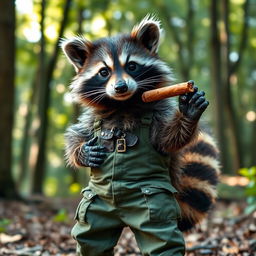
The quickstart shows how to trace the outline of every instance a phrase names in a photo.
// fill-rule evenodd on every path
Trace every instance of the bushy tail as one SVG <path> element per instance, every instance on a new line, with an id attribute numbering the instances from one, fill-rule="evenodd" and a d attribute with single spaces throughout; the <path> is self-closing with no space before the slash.
<path id="1" fill-rule="evenodd" d="M 181 208 L 182 213 L 182 217 L 178 223 L 179 227 L 182 231 L 187 231 L 192 228 L 204 218 L 206 217 L 207 213 L 217 198 L 216 186 L 218 182 L 218 177 L 220 173 L 220 165 L 218 159 L 219 151 L 213 138 L 207 132 L 201 132 L 197 140 L 190 144 L 184 149 L 182 161 L 182 171 L 180 177 L 180 193 L 178 193 L 177 199 Z"/>

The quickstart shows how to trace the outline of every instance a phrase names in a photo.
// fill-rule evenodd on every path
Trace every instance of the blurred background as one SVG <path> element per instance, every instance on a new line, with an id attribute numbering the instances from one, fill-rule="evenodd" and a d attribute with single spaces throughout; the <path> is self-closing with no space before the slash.
<path id="1" fill-rule="evenodd" d="M 210 104 L 203 116 L 203 121 L 209 125 L 219 145 L 221 153 L 222 173 L 218 190 L 219 198 L 208 218 L 191 233 L 185 235 L 187 255 L 255 255 L 256 247 L 256 48 L 256 0 L 250 0 L 74 0 L 0 0 L 0 255 L 64 255 L 75 256 L 75 242 L 70 235 L 75 209 L 80 198 L 80 190 L 88 183 L 89 169 L 74 170 L 66 166 L 64 159 L 64 134 L 67 127 L 76 121 L 82 110 L 73 101 L 69 91 L 69 85 L 75 73 L 59 47 L 61 38 L 67 38 L 80 34 L 91 40 L 116 34 L 122 32 L 127 32 L 148 13 L 155 14 L 161 21 L 164 30 L 159 55 L 172 69 L 178 83 L 193 79 L 200 88 L 205 91 Z M 115 250 L 115 256 L 140 255 L 133 236 L 126 228 Z"/>
<path id="2" fill-rule="evenodd" d="M 78 194 L 88 179 L 88 170 L 72 170 L 66 167 L 64 160 L 64 133 L 67 126 L 76 121 L 81 109 L 73 102 L 69 92 L 69 84 L 75 74 L 72 66 L 68 63 L 59 47 L 60 38 L 82 34 L 90 40 L 128 31 L 148 13 L 153 13 L 160 19 L 164 30 L 159 54 L 173 69 L 177 83 L 193 79 L 200 88 L 206 92 L 210 105 L 203 118 L 210 126 L 219 144 L 221 155 L 223 178 L 225 185 L 251 185 L 251 193 L 255 193 L 256 159 L 256 7 L 256 1 L 242 0 L 142 0 L 138 1 L 122 0 L 60 0 L 56 1 L 38 0 L 0 0 L 0 197 L 9 198 L 34 194 L 41 194 L 51 197 Z M 238 174 L 245 175 L 247 179 L 227 179 Z M 221 184 L 223 193 L 228 189 Z"/>

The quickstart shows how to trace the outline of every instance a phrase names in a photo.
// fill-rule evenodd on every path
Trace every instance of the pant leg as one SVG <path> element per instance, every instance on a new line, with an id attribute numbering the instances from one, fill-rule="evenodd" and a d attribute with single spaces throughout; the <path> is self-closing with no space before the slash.
<path id="1" fill-rule="evenodd" d="M 115 208 L 110 204 L 96 195 L 91 198 L 83 198 L 78 207 L 76 215 L 77 222 L 73 228 L 71 232 L 72 235 L 77 242 L 77 255 L 82 256 L 114 256 L 113 249 L 115 245 L 116 245 L 121 234 L 123 228 L 123 224 L 115 214 Z"/>
<path id="2" fill-rule="evenodd" d="M 171 221 L 164 224 L 155 222 L 148 224 L 144 224 L 142 230 L 131 228 L 135 235 L 136 240 L 141 251 L 143 255 L 152 256 L 184 256 L 185 252 L 184 240 L 180 230 L 177 227 L 176 221 Z"/>
<path id="3" fill-rule="evenodd" d="M 159 188 L 152 188 L 143 188 L 142 192 L 135 196 L 130 203 L 128 199 L 123 205 L 122 210 L 124 216 L 122 219 L 131 229 L 134 232 L 137 243 L 141 251 L 144 256 L 181 256 L 185 254 L 185 244 L 182 232 L 177 228 L 177 221 L 180 216 L 180 208 L 172 192 Z"/>

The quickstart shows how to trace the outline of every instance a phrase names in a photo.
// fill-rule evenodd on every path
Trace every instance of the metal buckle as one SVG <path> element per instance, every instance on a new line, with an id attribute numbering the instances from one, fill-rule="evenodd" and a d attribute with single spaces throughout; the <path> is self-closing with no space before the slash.
<path id="1" fill-rule="evenodd" d="M 121 139 L 117 139 L 116 144 L 116 150 L 119 154 L 120 153 L 126 152 L 126 142 L 125 138 L 119 138 Z"/>

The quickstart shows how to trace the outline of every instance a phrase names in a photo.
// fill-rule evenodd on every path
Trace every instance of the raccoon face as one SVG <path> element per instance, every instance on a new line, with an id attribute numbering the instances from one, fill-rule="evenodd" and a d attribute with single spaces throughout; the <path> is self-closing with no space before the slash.
<path id="1" fill-rule="evenodd" d="M 68 59 L 75 68 L 77 75 L 71 85 L 72 92 L 75 97 L 80 103 L 97 107 L 107 108 L 129 103 L 141 102 L 141 96 L 143 92 L 163 85 L 172 81 L 171 72 L 167 65 L 157 57 L 157 51 L 159 43 L 161 29 L 158 21 L 147 15 L 138 25 L 134 27 L 131 33 L 126 35 L 122 34 L 114 37 L 104 38 L 91 42 L 84 38 L 78 37 L 63 41 L 62 48 Z"/>

